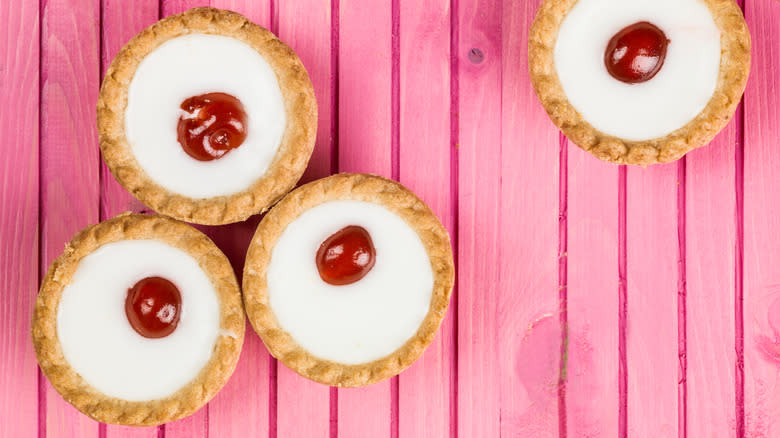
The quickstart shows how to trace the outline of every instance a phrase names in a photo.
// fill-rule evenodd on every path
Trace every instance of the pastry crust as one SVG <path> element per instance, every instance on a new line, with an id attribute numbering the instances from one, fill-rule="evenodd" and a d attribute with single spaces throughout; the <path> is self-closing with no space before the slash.
<path id="1" fill-rule="evenodd" d="M 367 174 L 338 174 L 303 186 L 290 193 L 267 214 L 258 227 L 248 250 L 243 279 L 244 301 L 248 317 L 272 355 L 301 376 L 330 386 L 351 387 L 369 385 L 396 375 L 411 365 L 431 342 L 446 313 L 454 281 L 453 257 L 448 233 L 428 206 L 410 191 L 395 181 Z M 266 275 L 273 248 L 286 227 L 308 209 L 323 203 L 337 200 L 359 200 L 381 205 L 399 216 L 414 229 L 426 248 L 434 275 L 434 284 L 429 311 L 415 335 L 390 355 L 364 364 L 348 365 L 318 358 L 299 346 L 279 324 L 270 306 Z"/>
<path id="2" fill-rule="evenodd" d="M 720 130 L 724 128 L 734 114 L 745 88 L 750 68 L 751 48 L 750 34 L 741 11 L 734 0 L 702 0 L 708 7 L 717 26 L 721 31 L 721 62 L 716 90 L 705 108 L 691 121 L 681 128 L 665 136 L 646 141 L 629 141 L 600 132 L 584 119 L 568 100 L 558 78 L 554 62 L 554 48 L 561 23 L 578 0 L 544 0 L 531 27 L 528 45 L 530 77 L 536 94 L 552 120 L 572 142 L 602 160 L 619 164 L 645 165 L 675 161 L 690 151 L 710 142 Z"/>
<path id="3" fill-rule="evenodd" d="M 62 397 L 83 413 L 100 422 L 137 426 L 152 426 L 179 419 L 191 414 L 207 403 L 224 385 L 235 369 L 243 343 L 245 327 L 243 307 L 235 274 L 227 258 L 208 237 L 187 224 L 162 216 L 152 216 L 125 213 L 96 225 L 89 226 L 77 234 L 66 247 L 63 253 L 51 265 L 42 283 L 35 305 L 32 321 L 32 337 L 38 362 L 42 371 Z M 211 280 L 217 293 L 220 306 L 220 331 L 210 360 L 194 379 L 175 393 L 165 398 L 149 401 L 133 402 L 107 396 L 90 385 L 72 369 L 63 354 L 57 333 L 57 312 L 64 287 L 69 284 L 82 259 L 103 245 L 124 240 L 141 240 L 145 239 L 158 240 L 185 251 L 193 257 Z"/>
<path id="4" fill-rule="evenodd" d="M 293 188 L 305 170 L 314 147 L 317 125 L 317 106 L 313 88 L 307 72 L 295 52 L 269 31 L 253 23 L 238 13 L 206 7 L 200 7 L 162 19 L 132 38 L 118 53 L 105 75 L 97 104 L 97 119 L 102 156 L 117 181 L 142 202 L 158 212 L 178 219 L 201 224 L 216 225 L 241 221 L 255 214 L 262 213 Z M 171 192 L 153 181 L 138 163 L 125 136 L 124 114 L 127 103 L 128 87 L 141 61 L 161 44 L 173 38 L 192 33 L 215 34 L 234 38 L 251 46 L 269 63 L 277 77 L 285 105 L 287 123 L 278 151 L 265 174 L 260 176 L 250 187 L 234 194 L 203 199 L 194 199 Z"/>

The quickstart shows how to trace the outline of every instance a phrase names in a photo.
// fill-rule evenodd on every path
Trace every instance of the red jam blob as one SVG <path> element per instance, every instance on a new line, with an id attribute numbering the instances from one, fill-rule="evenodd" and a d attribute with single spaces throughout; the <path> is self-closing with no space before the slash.
<path id="1" fill-rule="evenodd" d="M 376 252 L 371 237 L 365 229 L 359 226 L 347 226 L 327 238 L 321 245 L 316 256 L 316 262 L 319 273 L 323 281 L 333 285 L 347 285 L 358 281 L 368 274 L 375 264 Z"/>
<path id="2" fill-rule="evenodd" d="M 129 289 L 125 303 L 125 311 L 130 324 L 137 333 L 146 338 L 160 338 L 170 335 L 175 329 L 180 319 L 181 297 L 179 290 L 173 283 L 166 279 L 159 277 L 147 277 L 137 282 L 133 287 Z"/>
<path id="3" fill-rule="evenodd" d="M 661 69 L 665 60 L 668 44 L 670 43 L 663 31 L 651 23 L 645 21 L 636 23 L 625 28 L 612 37 L 607 47 L 604 58 L 605 65 L 611 76 L 620 81 L 631 84 L 641 83 L 652 79 Z"/>
<path id="4" fill-rule="evenodd" d="M 244 141 L 246 137 L 246 123 L 247 117 L 242 104 L 238 99 L 228 94 L 216 92 L 192 97 L 187 99 L 179 107 L 186 113 L 179 118 L 177 130 L 179 143 L 187 154 L 200 161 L 209 161 L 222 157 L 231 150 L 239 147 Z"/>

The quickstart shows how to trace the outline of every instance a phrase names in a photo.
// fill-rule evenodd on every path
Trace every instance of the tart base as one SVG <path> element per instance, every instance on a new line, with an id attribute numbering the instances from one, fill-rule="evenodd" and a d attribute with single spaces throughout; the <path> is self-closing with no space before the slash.
<path id="1" fill-rule="evenodd" d="M 691 121 L 681 128 L 663 137 L 645 141 L 630 141 L 606 134 L 594 128 L 570 103 L 558 78 L 554 60 L 554 50 L 560 25 L 578 0 L 545 0 L 539 9 L 530 31 L 528 47 L 530 77 L 536 94 L 551 119 L 572 142 L 602 160 L 613 163 L 645 166 L 652 164 L 675 161 L 693 149 L 706 145 L 725 127 L 734 114 L 745 89 L 750 68 L 751 44 L 750 35 L 741 10 L 733 0 L 702 0 L 708 7 L 717 26 L 721 31 L 721 61 L 716 90 L 705 108 Z"/>
<path id="2" fill-rule="evenodd" d="M 245 328 L 244 314 L 237 281 L 229 261 L 208 237 L 190 226 L 166 217 L 126 213 L 84 229 L 73 238 L 59 257 L 52 264 L 43 280 L 35 305 L 32 321 L 32 338 L 38 362 L 42 371 L 60 395 L 81 412 L 100 422 L 134 426 L 152 426 L 179 419 L 190 415 L 207 403 L 224 385 L 235 369 L 243 343 Z M 152 239 L 169 244 L 190 254 L 211 279 L 220 303 L 220 332 L 211 359 L 192 381 L 170 396 L 150 401 L 133 402 L 107 396 L 89 384 L 71 368 L 63 354 L 57 333 L 57 312 L 64 287 L 69 284 L 81 260 L 103 245 L 117 241 Z"/>
<path id="3" fill-rule="evenodd" d="M 395 181 L 376 176 L 363 174 L 338 174 L 305 185 L 291 192 L 268 213 L 259 225 L 250 245 L 244 270 L 243 284 L 245 308 L 250 321 L 272 355 L 301 376 L 330 386 L 349 387 L 369 385 L 399 374 L 416 360 L 433 339 L 446 313 L 454 281 L 454 265 L 449 235 L 430 208 L 413 193 Z M 415 335 L 390 355 L 367 363 L 348 365 L 316 357 L 300 346 L 279 324 L 270 306 L 267 285 L 267 269 L 274 246 L 288 225 L 305 211 L 323 203 L 338 200 L 355 200 L 379 204 L 401 217 L 419 236 L 429 257 L 434 277 L 434 283 L 429 311 Z"/>
<path id="4" fill-rule="evenodd" d="M 217 225 L 242 221 L 255 214 L 262 213 L 293 188 L 302 175 L 314 148 L 317 126 L 317 106 L 313 88 L 306 69 L 294 51 L 269 31 L 253 23 L 239 13 L 207 7 L 201 7 L 167 17 L 140 32 L 120 50 L 107 71 L 102 84 L 97 105 L 97 122 L 102 156 L 117 181 L 143 203 L 160 213 L 185 221 L 208 225 Z M 287 123 L 278 151 L 265 174 L 245 190 L 229 195 L 203 199 L 195 199 L 171 192 L 153 181 L 135 159 L 125 134 L 124 113 L 127 103 L 128 87 L 141 61 L 161 44 L 173 38 L 193 33 L 211 34 L 231 37 L 247 44 L 261 54 L 276 74 L 285 104 Z"/>

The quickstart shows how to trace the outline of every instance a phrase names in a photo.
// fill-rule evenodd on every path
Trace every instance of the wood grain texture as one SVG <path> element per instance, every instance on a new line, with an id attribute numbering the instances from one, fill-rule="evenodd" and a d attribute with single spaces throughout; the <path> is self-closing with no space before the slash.
<path id="1" fill-rule="evenodd" d="M 102 51 L 101 55 L 102 65 L 101 73 L 105 72 L 116 54 L 135 34 L 158 20 L 158 0 L 139 0 L 134 2 L 132 7 L 126 7 L 126 2 L 119 0 L 102 0 Z M 100 179 L 101 189 L 101 202 L 100 219 L 107 219 L 125 211 L 149 211 L 146 207 L 120 186 L 113 177 L 104 162 L 101 161 Z"/>
<path id="2" fill-rule="evenodd" d="M 391 73 L 392 65 L 391 28 L 391 0 L 339 0 L 339 78 L 338 115 L 339 119 L 338 170 L 342 172 L 368 172 L 392 178 L 391 126 L 392 122 L 391 105 Z M 391 381 L 387 381 L 363 388 L 338 390 L 338 437 L 389 437 L 393 426 L 391 419 Z"/>
<path id="3" fill-rule="evenodd" d="M 317 141 L 307 170 L 302 179 L 302 183 L 329 175 L 333 164 L 335 105 L 334 95 L 335 83 L 335 54 L 332 46 L 333 26 L 332 6 L 330 1 L 313 0 L 309 1 L 282 1 L 278 3 L 278 36 L 296 51 L 310 75 L 317 99 L 319 119 Z M 277 371 L 277 437 L 300 436 L 325 438 L 329 436 L 330 406 L 330 391 L 328 387 L 305 379 L 280 364 Z"/>
<path id="4" fill-rule="evenodd" d="M 281 0 L 210 0 L 195 0 L 206 5 L 210 4 L 212 7 L 231 10 L 242 14 L 255 23 L 274 31 L 273 26 L 272 8 L 275 3 L 293 3 L 293 2 Z M 175 0 L 181 2 L 184 0 Z"/>
<path id="5" fill-rule="evenodd" d="M 503 53 L 501 75 L 501 103 L 500 202 L 501 207 L 497 234 L 500 251 L 496 262 L 500 268 L 500 279 L 497 299 L 498 319 L 488 323 L 498 324 L 498 369 L 492 372 L 500 372 L 501 436 L 559 437 L 559 418 L 558 400 L 562 352 L 560 268 L 560 226 L 565 215 L 561 211 L 560 171 L 566 172 L 560 161 L 560 143 L 557 129 L 553 126 L 536 100 L 527 74 L 527 30 L 535 15 L 537 1 L 521 3 L 504 3 L 500 16 L 502 24 L 500 47 Z M 489 186 L 483 186 L 477 174 L 477 196 L 487 201 Z M 462 228 L 461 234 L 474 233 L 478 239 L 486 224 L 479 224 L 475 227 Z M 481 140 L 476 146 L 472 160 L 484 160 L 484 144 Z M 478 126 L 475 132 L 484 138 L 485 126 Z M 478 250 L 472 257 L 483 257 Z M 478 283 L 487 283 L 488 277 Z"/>
<path id="6" fill-rule="evenodd" d="M 401 2 L 398 13 L 400 58 L 398 68 L 400 91 L 399 179 L 429 205 L 454 237 L 455 225 L 451 180 L 450 65 L 450 12 L 448 0 L 435 0 L 423 2 Z M 455 383 L 452 365 L 455 359 L 454 328 L 455 305 L 451 306 L 438 334 L 421 358 L 399 377 L 399 391 L 398 428 L 400 437 L 448 437 L 455 433 L 451 420 L 451 414 Z"/>
<path id="7" fill-rule="evenodd" d="M 100 53 L 99 0 L 86 1 L 52 0 L 45 3 L 42 12 L 41 117 L 40 173 L 41 187 L 40 235 L 41 243 L 41 274 L 60 253 L 73 235 L 88 224 L 96 223 L 99 219 L 99 151 L 97 140 L 95 110 L 100 78 Z M 81 436 L 98 436 L 98 423 L 83 415 L 61 398 L 48 381 L 44 385 L 46 437 Z"/>
<path id="8" fill-rule="evenodd" d="M 568 145 L 568 204 L 567 287 L 568 355 L 566 363 L 566 411 L 567 435 L 575 437 L 618 437 L 619 394 L 618 389 L 619 282 L 618 261 L 619 234 L 618 223 L 618 167 L 599 161 L 573 144 Z"/>
<path id="9" fill-rule="evenodd" d="M 158 20 L 158 2 L 154 0 L 143 0 L 135 2 L 132 8 L 126 7 L 126 3 L 118 0 L 103 0 L 102 33 L 102 72 L 106 71 L 116 53 L 137 33 Z M 104 162 L 100 162 L 100 219 L 104 220 L 126 211 L 149 211 L 146 207 L 120 186 L 113 177 Z M 157 437 L 159 431 L 156 427 L 140 428 L 106 425 L 103 432 L 107 438 L 152 438 Z"/>
<path id="10" fill-rule="evenodd" d="M 511 341 L 499 342 L 498 301 L 500 294 L 500 250 L 499 227 L 501 211 L 501 94 L 501 7 L 497 1 L 458 1 L 453 9 L 454 16 L 456 73 L 457 112 L 458 190 L 458 270 L 457 274 L 458 294 L 458 331 L 457 428 L 459 436 L 499 436 L 501 416 L 501 379 L 498 367 L 487 364 L 500 364 L 499 345 L 508 345 Z M 473 64 L 467 55 L 476 47 L 482 55 L 481 62 Z"/>
<path id="11" fill-rule="evenodd" d="M 237 367 L 233 375 L 226 385 L 208 405 L 209 413 L 209 437 L 262 437 L 269 436 L 270 421 L 269 412 L 269 381 L 270 357 L 262 343 L 248 326 L 245 341 Z"/>
<path id="12" fill-rule="evenodd" d="M 206 6 L 210 6 L 209 0 L 159 0 L 160 18 L 180 13 L 195 7 Z"/>
<path id="13" fill-rule="evenodd" d="M 6 107 L 0 116 L 0 151 L 3 155 L 0 165 L 0 196 L 4 212 L 0 216 L 0 249 L 4 256 L 0 260 L 0 389 L 0 436 L 17 437 L 35 437 L 39 429 L 38 371 L 30 337 L 30 316 L 38 285 L 39 253 L 38 229 L 39 223 L 39 54 L 39 15 L 38 2 L 0 2 L 0 20 L 5 28 L 0 33 L 0 93 L 5 99 Z"/>
<path id="14" fill-rule="evenodd" d="M 780 114 L 777 94 L 780 89 L 780 4 L 772 1 L 748 0 L 746 4 L 746 17 L 753 36 L 753 69 L 745 95 L 744 144 L 744 291 L 744 412 L 745 436 L 753 438 L 780 436 L 780 270 L 780 241 L 775 237 L 780 226 L 780 204 L 777 191 L 780 184 L 778 141 L 780 137 Z"/>
<path id="15" fill-rule="evenodd" d="M 301 180 L 301 184 L 330 175 L 331 171 L 335 164 L 335 133 L 337 115 L 335 109 L 336 95 L 336 67 L 337 56 L 334 45 L 334 39 L 338 36 L 333 14 L 334 5 L 332 1 L 324 0 L 307 0 L 291 1 L 279 1 L 278 8 L 278 37 L 292 47 L 301 59 L 313 83 L 318 106 L 318 127 L 316 144 L 307 169 Z"/>
<path id="16" fill-rule="evenodd" d="M 708 146 L 690 153 L 686 158 L 685 237 L 685 258 L 687 293 L 686 317 L 687 325 L 687 437 L 709 437 L 728 433 L 732 436 L 735 425 L 735 345 L 731 341 L 735 336 L 734 300 L 735 296 L 735 246 L 736 242 L 735 151 L 737 124 L 735 120 Z"/>
<path id="17" fill-rule="evenodd" d="M 678 163 L 658 165 L 646 169 L 629 168 L 627 172 L 626 195 L 627 316 L 626 340 L 627 372 L 627 435 L 665 437 L 677 435 L 678 423 L 678 275 L 679 248 L 678 244 L 677 211 Z"/>
<path id="18" fill-rule="evenodd" d="M 105 72 L 117 52 L 134 35 L 158 20 L 158 2 L 150 0 L 140 0 L 135 2 L 132 8 L 123 8 L 124 2 L 117 0 L 102 0 L 103 15 L 102 20 L 102 68 L 101 72 Z M 120 186 L 113 177 L 104 162 L 101 162 L 100 176 L 101 192 L 101 206 L 100 215 L 101 219 L 107 219 L 125 211 L 149 211 L 146 207 Z"/>

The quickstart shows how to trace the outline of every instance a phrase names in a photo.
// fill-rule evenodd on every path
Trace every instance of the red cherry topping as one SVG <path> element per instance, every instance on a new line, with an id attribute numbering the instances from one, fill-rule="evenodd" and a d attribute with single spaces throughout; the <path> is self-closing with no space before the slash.
<path id="1" fill-rule="evenodd" d="M 187 113 L 179 118 L 177 130 L 179 143 L 187 154 L 200 161 L 210 161 L 221 157 L 231 150 L 239 147 L 246 138 L 246 121 L 247 117 L 242 104 L 238 99 L 228 94 L 215 92 L 192 97 L 185 100 L 179 107 Z"/>
<path id="2" fill-rule="evenodd" d="M 625 28 L 612 37 L 606 49 L 604 60 L 608 72 L 616 79 L 629 84 L 641 83 L 652 79 L 660 70 L 664 63 L 669 41 L 663 31 L 651 23 L 645 21 L 636 23 Z"/>
<path id="3" fill-rule="evenodd" d="M 137 333 L 147 338 L 160 338 L 170 335 L 175 329 L 179 321 L 181 305 L 181 296 L 177 287 L 169 280 L 159 277 L 147 277 L 137 282 L 133 287 L 129 289 L 125 303 L 125 311 L 130 324 Z"/>
<path id="4" fill-rule="evenodd" d="M 317 267 L 321 278 L 326 282 L 333 285 L 346 285 L 359 281 L 372 269 L 375 263 L 376 252 L 371 237 L 365 229 L 359 226 L 347 226 L 327 238 L 321 245 L 316 256 Z"/>

